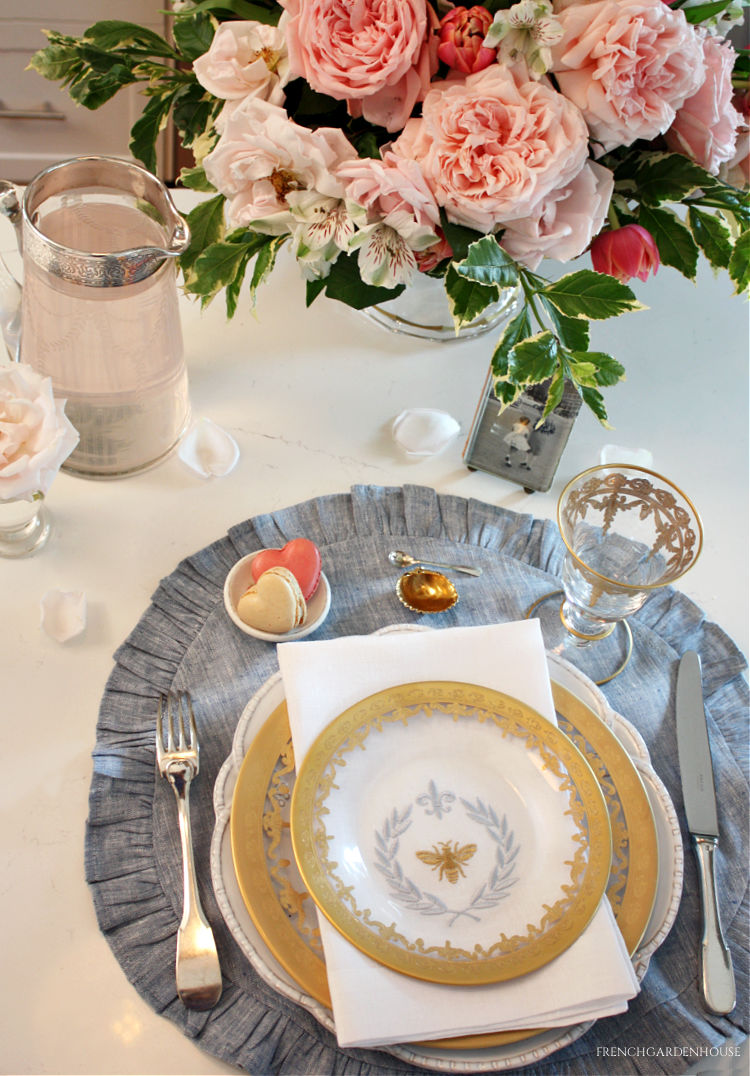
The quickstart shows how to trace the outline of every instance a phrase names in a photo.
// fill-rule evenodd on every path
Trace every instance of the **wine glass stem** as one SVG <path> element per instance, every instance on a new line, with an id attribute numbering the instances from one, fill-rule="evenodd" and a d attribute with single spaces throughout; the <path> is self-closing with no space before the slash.
<path id="1" fill-rule="evenodd" d="M 615 622 L 608 622 L 595 617 L 566 599 L 560 607 L 560 617 L 574 644 L 583 647 L 597 640 L 605 638 L 614 630 Z"/>

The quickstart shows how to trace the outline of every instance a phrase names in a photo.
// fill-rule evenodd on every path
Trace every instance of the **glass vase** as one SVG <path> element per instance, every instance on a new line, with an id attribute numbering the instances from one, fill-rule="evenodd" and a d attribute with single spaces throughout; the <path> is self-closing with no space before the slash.
<path id="1" fill-rule="evenodd" d="M 498 300 L 490 305 L 473 320 L 463 326 L 457 334 L 451 313 L 450 306 L 442 278 L 433 277 L 419 272 L 413 282 L 396 298 L 382 304 L 366 308 L 362 312 L 368 319 L 393 332 L 429 340 L 442 341 L 466 340 L 479 336 L 497 327 L 511 316 L 517 305 L 518 289 L 509 287 L 501 290 Z"/>
<path id="2" fill-rule="evenodd" d="M 51 532 L 51 520 L 42 496 L 31 500 L 20 499 L 0 500 L 0 556 L 14 558 L 32 556 L 45 545 Z"/>

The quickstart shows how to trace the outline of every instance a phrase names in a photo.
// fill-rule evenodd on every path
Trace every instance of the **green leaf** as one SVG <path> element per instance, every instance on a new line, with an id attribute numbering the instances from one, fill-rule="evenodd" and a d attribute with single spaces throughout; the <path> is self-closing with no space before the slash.
<path id="1" fill-rule="evenodd" d="M 683 155 L 675 153 L 644 154 L 638 166 L 632 170 L 632 181 L 633 187 L 641 204 L 655 206 L 665 201 L 678 202 L 695 190 L 703 187 L 707 183 L 711 186 L 715 181 L 707 172 Z"/>
<path id="2" fill-rule="evenodd" d="M 587 351 L 572 351 L 570 357 L 576 363 L 586 363 L 592 365 L 595 373 L 594 384 L 603 387 L 612 386 L 625 379 L 625 369 L 619 362 L 607 353 Z"/>
<path id="3" fill-rule="evenodd" d="M 603 396 L 597 389 L 586 387 L 581 387 L 580 391 L 582 399 L 593 412 L 600 422 L 605 428 L 610 429 L 611 427 L 607 419 L 608 418 Z"/>
<path id="4" fill-rule="evenodd" d="M 453 268 L 460 275 L 487 286 L 494 285 L 501 287 L 515 286 L 518 282 L 519 273 L 516 263 L 502 248 L 493 236 L 488 235 L 470 245 L 465 258 L 460 261 L 453 260 Z"/>
<path id="5" fill-rule="evenodd" d="M 175 41 L 183 57 L 191 61 L 206 53 L 210 47 L 215 33 L 215 25 L 208 13 L 198 12 L 194 14 L 190 12 L 190 17 L 180 17 L 175 19 L 173 23 L 173 30 Z"/>
<path id="6" fill-rule="evenodd" d="M 136 160 L 141 162 L 149 171 L 156 172 L 157 166 L 156 141 L 160 132 L 167 124 L 170 108 L 170 99 L 165 100 L 158 98 L 152 98 L 146 105 L 140 118 L 136 121 L 131 130 L 130 150 Z"/>
<path id="7" fill-rule="evenodd" d="M 81 61 L 76 47 L 60 42 L 55 42 L 38 51 L 32 55 L 28 66 L 37 72 L 45 78 L 52 81 L 67 81 L 81 66 Z"/>
<path id="8" fill-rule="evenodd" d="M 360 278 L 357 265 L 357 258 L 355 254 L 341 254 L 333 264 L 325 283 L 325 290 L 328 297 L 335 299 L 355 309 L 361 309 L 393 299 L 403 292 L 404 285 L 391 289 L 365 284 Z"/>
<path id="9" fill-rule="evenodd" d="M 471 279 L 465 279 L 456 272 L 455 265 L 450 264 L 444 279 L 444 285 L 449 301 L 452 315 L 457 333 L 462 325 L 472 321 L 490 304 L 498 299 L 498 287 L 488 287 Z"/>
<path id="10" fill-rule="evenodd" d="M 553 376 L 560 359 L 560 348 L 556 336 L 547 329 L 516 344 L 509 353 L 508 366 L 508 377 L 517 384 L 537 384 Z"/>
<path id="11" fill-rule="evenodd" d="M 572 318 L 583 318 L 599 320 L 617 316 L 625 312 L 643 309 L 631 289 L 609 275 L 597 273 L 592 270 L 582 270 L 566 275 L 542 289 L 540 296 L 546 296 L 553 305 L 565 315 Z"/>
<path id="12" fill-rule="evenodd" d="M 268 278 L 274 267 L 278 251 L 289 236 L 268 236 L 268 242 L 261 247 L 257 254 L 250 286 L 251 302 L 255 305 L 257 289 Z"/>
<path id="13" fill-rule="evenodd" d="M 676 269 L 689 279 L 694 280 L 696 275 L 699 250 L 689 230 L 679 219 L 673 211 L 642 206 L 639 215 L 639 224 L 651 234 L 657 245 L 662 263 Z"/>
<path id="14" fill-rule="evenodd" d="M 705 3 L 690 7 L 682 7 L 682 10 L 688 22 L 692 24 L 698 24 L 714 17 L 726 9 L 732 0 L 714 0 L 714 2 Z"/>
<path id="15" fill-rule="evenodd" d="M 216 110 L 217 103 L 215 98 L 210 97 L 198 83 L 193 83 L 180 88 L 173 96 L 173 119 L 175 126 L 180 133 L 183 146 L 190 147 L 198 136 L 203 134 L 210 125 Z"/>
<path id="16" fill-rule="evenodd" d="M 507 380 L 509 367 L 509 356 L 514 346 L 521 341 L 531 336 L 532 328 L 529 310 L 524 304 L 519 311 L 506 325 L 491 359 L 491 368 L 494 375 L 498 380 Z"/>
<path id="17" fill-rule="evenodd" d="M 736 286 L 735 294 L 747 290 L 750 285 L 750 229 L 742 233 L 736 241 L 729 264 L 729 273 Z"/>
<path id="18" fill-rule="evenodd" d="M 561 343 L 568 349 L 572 351 L 584 351 L 588 348 L 589 340 L 589 322 L 582 318 L 567 317 L 558 310 L 547 298 L 543 292 L 539 292 L 539 297 L 549 317 Z"/>
<path id="19" fill-rule="evenodd" d="M 728 267 L 732 251 L 731 237 L 729 230 L 719 218 L 701 211 L 690 205 L 688 212 L 688 220 L 695 240 L 712 266 L 723 268 Z"/>
<path id="20" fill-rule="evenodd" d="M 179 264 L 185 274 L 192 267 L 199 256 L 209 247 L 223 238 L 225 229 L 224 218 L 224 209 L 225 199 L 222 194 L 215 197 L 201 202 L 187 214 L 187 223 L 190 230 L 190 242 L 188 248 L 179 258 Z"/>
<path id="21" fill-rule="evenodd" d="M 232 242 L 225 240 L 213 244 L 203 251 L 196 260 L 190 278 L 186 283 L 187 290 L 208 299 L 212 297 L 220 290 L 233 282 L 241 266 L 246 265 L 249 258 L 268 240 L 268 236 L 251 234 L 247 243 Z"/>
<path id="22" fill-rule="evenodd" d="M 310 307 L 315 300 L 325 289 L 325 279 L 319 278 L 306 281 L 306 307 Z"/>
<path id="23" fill-rule="evenodd" d="M 465 258 L 471 245 L 483 237 L 481 233 L 469 228 L 452 223 L 447 218 L 443 209 L 440 213 L 442 230 L 453 251 L 453 260 L 459 261 Z"/>
<path id="24" fill-rule="evenodd" d="M 202 166 L 196 166 L 191 168 L 183 167 L 178 178 L 179 183 L 185 188 L 202 192 L 215 192 L 216 188 L 209 181 Z"/>
<path id="25" fill-rule="evenodd" d="M 276 26 L 281 13 L 279 6 L 274 2 L 269 5 L 253 2 L 249 0 L 200 0 L 187 13 L 192 16 L 196 13 L 211 12 L 222 22 L 227 17 L 234 17 L 245 20 L 257 21 Z"/>
<path id="26" fill-rule="evenodd" d="M 572 355 L 568 358 L 567 367 L 570 378 L 577 386 L 594 388 L 598 385 L 596 374 L 596 367 L 594 363 L 588 360 L 588 356 L 584 353 L 580 359 L 574 359 Z"/>
<path id="27" fill-rule="evenodd" d="M 562 369 L 558 368 L 550 380 L 548 390 L 547 397 L 542 415 L 542 419 L 547 417 L 558 405 L 561 401 L 565 390 L 565 378 Z"/>
<path id="28" fill-rule="evenodd" d="M 150 55 L 172 58 L 177 58 L 174 49 L 157 33 L 147 28 L 134 23 L 118 20 L 103 20 L 92 25 L 83 33 L 83 41 L 92 43 L 100 49 L 111 52 L 121 47 L 127 46 L 143 50 Z"/>

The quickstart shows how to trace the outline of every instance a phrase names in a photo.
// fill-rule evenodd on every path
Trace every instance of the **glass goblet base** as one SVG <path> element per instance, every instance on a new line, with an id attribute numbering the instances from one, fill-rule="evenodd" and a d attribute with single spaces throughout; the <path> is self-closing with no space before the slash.
<path id="1" fill-rule="evenodd" d="M 524 614 L 527 619 L 533 617 L 539 620 L 546 649 L 566 659 L 598 685 L 609 682 L 623 671 L 631 656 L 633 644 L 632 632 L 626 620 L 617 621 L 609 634 L 591 640 L 572 633 L 566 628 L 562 615 L 563 590 L 555 590 L 544 595 L 535 601 Z"/>
<path id="2" fill-rule="evenodd" d="M 0 557 L 17 558 L 31 556 L 45 545 L 51 533 L 51 519 L 42 499 L 29 501 L 24 499 L 0 500 Z"/>

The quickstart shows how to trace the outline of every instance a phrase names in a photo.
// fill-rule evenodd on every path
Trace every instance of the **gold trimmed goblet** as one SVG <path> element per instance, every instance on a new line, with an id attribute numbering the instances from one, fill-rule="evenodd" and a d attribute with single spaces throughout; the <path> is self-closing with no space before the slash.
<path id="1" fill-rule="evenodd" d="M 526 616 L 538 615 L 547 647 L 572 662 L 599 684 L 609 681 L 625 667 L 632 651 L 632 633 L 626 618 L 641 608 L 653 590 L 675 582 L 695 563 L 701 551 L 703 534 L 699 515 L 689 498 L 669 480 L 648 469 L 629 465 L 609 464 L 589 468 L 572 479 L 563 489 L 557 505 L 557 521 L 566 549 L 562 573 L 563 590 L 544 595 L 531 606 Z M 622 627 L 619 640 L 613 636 L 619 623 Z M 559 606 L 548 601 L 563 594 Z"/>

